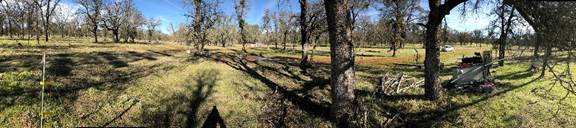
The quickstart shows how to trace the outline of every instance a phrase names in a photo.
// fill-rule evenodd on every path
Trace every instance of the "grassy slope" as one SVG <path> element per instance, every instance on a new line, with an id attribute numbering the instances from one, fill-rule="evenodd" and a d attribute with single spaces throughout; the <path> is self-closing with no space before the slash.
<path id="1" fill-rule="evenodd" d="M 73 47 L 65 43 L 55 45 L 68 48 L 50 48 L 53 60 L 69 58 L 71 70 L 68 75 L 58 74 L 50 76 L 50 87 L 57 91 L 47 94 L 47 126 L 115 126 L 170 126 L 200 125 L 213 105 L 217 105 L 221 115 L 229 126 L 259 127 L 272 125 L 283 119 L 288 126 L 327 126 L 329 122 L 322 118 L 322 111 L 304 109 L 301 103 L 312 103 L 324 107 L 330 102 L 328 87 L 316 87 L 308 88 L 304 86 L 314 78 L 300 73 L 295 62 L 288 61 L 284 58 L 279 61 L 268 61 L 246 62 L 245 68 L 232 59 L 221 61 L 216 61 L 208 58 L 190 59 L 184 53 L 185 47 L 173 45 L 107 44 L 72 43 Z M 527 65 L 511 63 L 509 65 L 495 69 L 495 76 L 500 84 L 492 93 L 474 93 L 450 92 L 447 102 L 440 104 L 427 101 L 420 98 L 375 98 L 370 95 L 358 95 L 363 100 L 361 108 L 367 108 L 372 125 L 381 124 L 397 114 L 406 121 L 412 121 L 421 125 L 432 125 L 444 127 L 465 126 L 472 127 L 543 126 L 575 126 L 576 99 L 571 97 L 559 104 L 554 100 L 547 99 L 562 97 L 565 92 L 558 87 L 554 87 L 550 93 L 544 93 L 543 85 L 549 85 L 550 81 L 537 81 L 527 84 L 535 77 L 528 73 L 522 72 Z M 24 64 L 38 61 L 40 49 L 34 48 L 20 49 L 15 47 L 14 42 L 2 41 L 0 65 L 11 68 L 0 68 L 3 73 L 1 92 L 19 92 L 38 88 L 39 66 Z M 413 67 L 396 66 L 390 63 L 413 63 L 414 50 L 410 49 L 402 49 L 396 58 L 391 58 L 385 49 L 370 49 L 357 49 L 358 58 L 357 89 L 362 91 L 373 92 L 376 77 L 386 73 L 403 72 L 410 75 L 421 76 L 421 70 Z M 0 96 L 0 127 L 21 127 L 38 125 L 39 97 L 36 93 L 9 93 Z M 478 47 L 457 47 L 456 53 L 442 53 L 441 59 L 451 67 L 461 55 L 471 55 Z M 268 57 L 279 57 L 299 58 L 297 53 L 289 54 L 262 49 L 248 51 L 256 55 L 261 54 Z M 314 76 L 326 78 L 328 65 L 318 64 Z M 317 56 L 317 62 L 324 63 L 328 62 L 328 48 L 319 48 L 321 56 Z M 422 95 L 424 89 L 416 88 L 405 95 Z M 234 50 L 211 48 L 213 52 L 221 52 L 234 54 Z M 449 79 L 449 70 L 443 73 L 443 79 Z M 559 105 L 561 109 L 556 117 L 552 118 Z M 79 88 L 71 91 L 57 90 L 67 88 Z M 281 98 L 286 95 L 304 98 Z M 273 93 L 278 88 L 287 90 Z M 18 55 L 29 55 L 24 58 Z M 109 52 L 113 55 L 102 54 Z"/>

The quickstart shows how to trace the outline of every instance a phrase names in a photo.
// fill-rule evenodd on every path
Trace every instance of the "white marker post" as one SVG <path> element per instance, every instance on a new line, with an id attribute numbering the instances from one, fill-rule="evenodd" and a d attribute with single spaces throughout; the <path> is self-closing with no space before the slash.
<path id="1" fill-rule="evenodd" d="M 46 61 L 46 52 L 43 53 L 42 62 L 43 67 L 42 70 L 42 82 L 40 83 L 41 85 L 41 104 L 40 121 L 40 128 L 44 127 L 43 126 L 44 106 L 44 99 L 45 83 L 45 77 Z"/>

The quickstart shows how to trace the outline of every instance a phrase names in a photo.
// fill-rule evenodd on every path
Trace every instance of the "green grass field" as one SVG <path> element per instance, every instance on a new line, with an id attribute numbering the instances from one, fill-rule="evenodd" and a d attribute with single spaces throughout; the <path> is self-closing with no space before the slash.
<path id="1" fill-rule="evenodd" d="M 330 90 L 329 80 L 329 50 L 326 46 L 318 48 L 314 60 L 314 67 L 307 73 L 303 73 L 298 67 L 299 53 L 265 48 L 250 48 L 247 53 L 242 53 L 240 47 L 225 48 L 212 46 L 208 47 L 211 54 L 205 57 L 188 55 L 186 46 L 167 44 L 88 43 L 85 39 L 62 39 L 49 43 L 40 43 L 2 39 L 0 43 L 0 127 L 38 127 L 40 123 L 40 102 L 41 58 L 43 51 L 47 52 L 47 75 L 44 119 L 44 125 L 48 127 L 79 127 L 124 126 L 169 127 L 201 126 L 213 106 L 217 107 L 227 126 L 232 127 L 275 127 L 279 126 L 300 127 L 333 127 L 329 119 Z M 397 57 L 392 57 L 387 48 L 356 48 L 356 55 L 356 95 L 359 102 L 357 107 L 359 124 L 369 127 L 386 125 L 390 127 L 398 126 L 411 127 L 425 126 L 444 127 L 571 127 L 576 126 L 576 98 L 572 95 L 561 101 L 557 100 L 565 96 L 567 92 L 559 86 L 551 86 L 551 75 L 537 80 L 538 73 L 527 72 L 527 61 L 508 61 L 506 66 L 494 68 L 493 75 L 497 84 L 492 92 L 478 93 L 471 93 L 459 91 L 447 91 L 445 100 L 441 102 L 431 102 L 423 98 L 423 88 L 413 88 L 405 93 L 386 96 L 374 95 L 379 77 L 385 74 L 394 74 L 403 73 L 411 76 L 423 77 L 423 70 L 413 66 L 404 66 L 396 64 L 415 64 L 415 47 L 421 55 L 420 64 L 424 59 L 424 50 L 419 46 L 408 46 L 398 52 Z M 470 56 L 474 53 L 490 49 L 489 46 L 480 47 L 470 46 L 456 46 L 456 52 L 441 53 L 441 59 L 446 66 L 440 75 L 443 81 L 451 78 L 451 69 L 463 55 Z"/>

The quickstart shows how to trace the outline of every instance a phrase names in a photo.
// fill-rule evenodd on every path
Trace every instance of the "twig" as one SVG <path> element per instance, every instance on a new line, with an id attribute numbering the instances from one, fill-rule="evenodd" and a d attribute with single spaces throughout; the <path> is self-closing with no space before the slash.
<path id="1" fill-rule="evenodd" d="M 401 90 L 399 90 L 403 80 L 404 74 L 401 74 L 398 79 L 397 81 L 396 94 L 401 93 L 399 91 Z"/>
<path id="2" fill-rule="evenodd" d="M 396 119 L 399 115 L 400 114 L 395 114 L 395 116 L 393 116 L 393 118 L 386 121 L 386 122 L 383 126 L 383 127 L 387 127 L 387 125 L 388 125 Z"/>

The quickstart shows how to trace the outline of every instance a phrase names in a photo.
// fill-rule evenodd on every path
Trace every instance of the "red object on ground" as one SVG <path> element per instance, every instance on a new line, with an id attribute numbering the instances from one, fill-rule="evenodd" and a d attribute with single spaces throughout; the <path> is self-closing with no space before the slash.
<path id="1" fill-rule="evenodd" d="M 467 68 L 472 66 L 472 63 L 461 63 L 457 66 L 459 66 L 459 68 Z"/>

